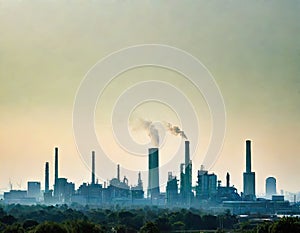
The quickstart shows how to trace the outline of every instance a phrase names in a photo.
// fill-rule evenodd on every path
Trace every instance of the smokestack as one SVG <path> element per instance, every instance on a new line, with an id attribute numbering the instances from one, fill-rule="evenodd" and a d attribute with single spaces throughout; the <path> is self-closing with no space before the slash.
<path id="1" fill-rule="evenodd" d="M 185 141 L 185 166 L 187 167 L 189 165 L 190 161 L 190 151 L 189 146 L 190 142 L 189 141 Z"/>
<path id="2" fill-rule="evenodd" d="M 92 151 L 92 183 L 94 186 L 95 182 L 95 151 Z"/>
<path id="3" fill-rule="evenodd" d="M 148 184 L 148 197 L 154 198 L 158 196 L 160 192 L 159 187 L 159 152 L 158 148 L 149 148 L 149 164 L 148 162 L 149 167 Z"/>
<path id="4" fill-rule="evenodd" d="M 58 178 L 58 147 L 55 147 L 55 178 L 54 182 L 56 185 Z"/>
<path id="5" fill-rule="evenodd" d="M 185 141 L 185 187 L 184 194 L 186 198 L 186 200 L 185 200 L 187 205 L 190 205 L 191 201 L 192 187 L 192 165 L 190 159 L 190 143 L 189 141 Z"/>
<path id="6" fill-rule="evenodd" d="M 230 175 L 227 171 L 226 180 L 226 187 L 230 187 Z"/>
<path id="7" fill-rule="evenodd" d="M 46 193 L 49 192 L 49 164 L 50 163 L 46 162 L 45 167 L 45 191 Z"/>
<path id="8" fill-rule="evenodd" d="M 119 182 L 120 180 L 120 165 L 118 163 L 117 168 L 117 178 Z"/>
<path id="9" fill-rule="evenodd" d="M 246 172 L 243 173 L 244 187 L 244 195 L 246 200 L 254 200 L 256 199 L 255 192 L 255 172 L 252 172 L 251 169 L 251 142 L 250 140 L 246 140 Z"/>
<path id="10" fill-rule="evenodd" d="M 246 173 L 250 173 L 251 171 L 251 142 L 250 140 L 246 140 Z"/>

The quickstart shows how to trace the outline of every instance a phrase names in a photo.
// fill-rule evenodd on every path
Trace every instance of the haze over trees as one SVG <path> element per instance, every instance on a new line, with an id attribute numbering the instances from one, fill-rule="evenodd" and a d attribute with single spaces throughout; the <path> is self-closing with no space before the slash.
<path id="1" fill-rule="evenodd" d="M 71 233 L 84 232 L 95 233 L 110 232 L 131 233 L 140 232 L 144 233 L 149 232 L 174 232 L 198 230 L 209 230 L 217 232 L 240 232 L 255 233 L 300 232 L 300 219 L 296 218 L 283 218 L 274 222 L 266 222 L 262 224 L 254 225 L 247 222 L 243 223 L 239 223 L 237 216 L 231 215 L 229 211 L 219 215 L 214 215 L 205 213 L 198 209 L 163 209 L 155 207 L 147 207 L 132 209 L 125 209 L 118 206 L 112 209 L 94 209 L 87 206 L 80 208 L 76 207 L 71 208 L 65 205 L 59 206 L 42 206 L 38 205 L 34 206 L 10 205 L 0 207 L 0 232 L 9 233 L 13 232 L 22 233 L 28 232 L 33 233 L 45 233 L 49 232 L 62 233 Z"/>

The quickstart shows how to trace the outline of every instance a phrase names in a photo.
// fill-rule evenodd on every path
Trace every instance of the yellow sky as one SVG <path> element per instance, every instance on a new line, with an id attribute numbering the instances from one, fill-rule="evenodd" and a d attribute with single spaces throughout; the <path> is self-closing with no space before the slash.
<path id="1" fill-rule="evenodd" d="M 224 146 L 219 158 L 211 169 L 224 181 L 226 172 L 231 172 L 232 183 L 242 191 L 242 173 L 245 169 L 244 146 L 245 139 L 253 139 L 253 165 L 257 178 L 257 192 L 264 192 L 264 179 L 271 175 L 277 177 L 278 189 L 299 191 L 298 179 L 300 175 L 299 165 L 300 113 L 300 17 L 298 13 L 300 9 L 300 3 L 296 1 L 170 1 L 40 1 L 0 1 L 0 165 L 0 191 L 8 189 L 10 179 L 17 189 L 19 184 L 25 189 L 27 180 L 43 180 L 44 164 L 46 160 L 50 162 L 50 171 L 53 172 L 53 146 L 60 146 L 60 175 L 67 177 L 78 185 L 82 182 L 91 180 L 89 170 L 77 153 L 72 126 L 72 108 L 77 89 L 86 72 L 100 59 L 114 51 L 133 45 L 147 43 L 158 43 L 170 45 L 185 50 L 199 59 L 212 73 L 223 95 L 227 114 L 227 128 Z M 161 69 L 143 68 L 127 72 L 116 79 L 106 91 L 103 103 L 99 102 L 96 113 L 99 118 L 96 122 L 97 134 L 108 140 L 112 129 L 103 123 L 109 118 L 109 114 L 101 109 L 111 109 L 115 98 L 127 87 L 122 80 L 127 77 L 130 81 L 129 86 L 142 80 L 155 79 L 167 81 L 180 88 L 197 107 L 196 111 L 199 116 L 199 124 L 204 136 L 199 153 L 205 150 L 205 145 L 209 138 L 211 128 L 208 109 L 201 95 L 195 90 L 176 73 Z M 160 118 L 168 117 L 177 123 L 176 114 L 164 107 L 149 104 L 135 110 L 141 115 L 155 111 Z M 115 171 L 108 171 L 106 180 L 115 175 Z M 114 143 L 108 144 L 107 151 L 115 150 Z M 130 183 L 135 185 L 137 177 L 130 177 Z M 103 169 L 101 162 L 97 160 L 97 169 Z M 195 171 L 199 168 L 201 164 L 193 164 Z M 167 176 L 167 171 L 162 171 L 161 176 Z M 177 138 L 170 138 L 176 143 Z M 106 127 L 103 133 L 101 127 Z M 136 165 L 143 167 L 144 163 Z"/>

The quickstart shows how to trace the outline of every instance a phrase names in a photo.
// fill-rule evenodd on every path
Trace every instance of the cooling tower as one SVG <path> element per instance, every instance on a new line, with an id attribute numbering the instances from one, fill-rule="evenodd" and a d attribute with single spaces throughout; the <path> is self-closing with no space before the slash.
<path id="1" fill-rule="evenodd" d="M 156 198 L 158 197 L 160 192 L 159 187 L 159 149 L 157 148 L 149 148 L 149 157 L 148 164 L 149 168 L 148 181 L 148 197 L 152 198 Z"/>

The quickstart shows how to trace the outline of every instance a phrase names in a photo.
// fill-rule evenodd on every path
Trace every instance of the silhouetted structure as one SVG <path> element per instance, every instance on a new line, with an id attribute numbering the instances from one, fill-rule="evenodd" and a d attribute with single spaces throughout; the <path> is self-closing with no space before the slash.
<path id="1" fill-rule="evenodd" d="M 246 172 L 243 173 L 243 181 L 244 185 L 243 198 L 246 200 L 255 200 L 255 172 L 252 172 L 251 167 L 251 142 L 250 140 L 246 140 Z"/>
<path id="2" fill-rule="evenodd" d="M 30 198 L 27 197 L 27 191 L 25 190 L 11 190 L 8 192 L 4 192 L 4 203 L 7 204 L 18 204 L 27 205 L 31 205 L 36 203 L 36 199 L 34 197 Z"/>
<path id="3" fill-rule="evenodd" d="M 118 163 L 117 168 L 117 178 L 120 182 L 120 165 Z"/>
<path id="4" fill-rule="evenodd" d="M 169 172 L 168 175 L 168 179 L 167 183 L 166 192 L 167 204 L 172 206 L 173 205 L 177 205 L 178 203 L 178 197 L 179 199 L 178 190 L 178 181 L 176 177 L 172 175 L 172 172 Z"/>
<path id="5" fill-rule="evenodd" d="M 83 205 L 90 205 L 97 208 L 108 207 L 126 206 L 156 205 L 163 206 L 167 205 L 173 207 L 188 207 L 205 208 L 214 211 L 223 211 L 228 208 L 234 213 L 242 214 L 251 213 L 266 213 L 291 212 L 295 210 L 290 205 L 288 201 L 284 201 L 284 196 L 276 195 L 276 179 L 270 176 L 266 181 L 266 193 L 272 197 L 272 201 L 261 198 L 255 199 L 255 174 L 251 168 L 251 140 L 246 140 L 246 170 L 243 174 L 244 176 L 244 193 L 242 197 L 237 193 L 237 189 L 230 183 L 230 175 L 227 171 L 226 178 L 226 185 L 221 187 L 221 181 L 217 181 L 217 175 L 208 173 L 203 166 L 198 170 L 197 179 L 197 185 L 192 188 L 192 164 L 190 158 L 190 145 L 189 141 L 185 141 L 184 152 L 184 163 L 180 165 L 180 192 L 178 192 L 178 179 L 169 172 L 168 179 L 166 187 L 166 193 L 160 193 L 159 180 L 159 148 L 150 148 L 148 152 L 149 182 L 147 199 L 144 196 L 143 184 L 140 171 L 138 175 L 137 185 L 130 187 L 126 175 L 121 181 L 120 176 L 120 166 L 118 163 L 116 177 L 107 182 L 102 186 L 95 177 L 95 152 L 92 150 L 91 162 L 92 166 L 91 177 L 91 183 L 83 183 L 75 192 L 75 187 L 74 183 L 70 182 L 65 178 L 59 178 L 58 173 L 58 147 L 55 148 L 54 195 L 51 194 L 53 190 L 49 190 L 49 162 L 45 163 L 45 182 L 44 203 L 53 205 L 58 204 L 66 204 L 77 203 Z M 4 193 L 4 204 L 35 204 L 41 201 L 40 182 L 28 182 L 28 191 L 12 190 Z M 196 199 L 194 196 L 194 191 L 196 194 Z"/>
<path id="6" fill-rule="evenodd" d="M 55 147 L 55 171 L 54 186 L 54 196 L 57 197 L 57 193 L 56 188 L 55 188 L 58 181 L 58 147 Z"/>
<path id="7" fill-rule="evenodd" d="M 93 205 L 97 206 L 102 204 L 103 200 L 102 196 L 103 194 L 103 190 L 102 185 L 95 182 L 95 153 L 96 152 L 92 151 L 92 179 L 91 184 L 84 183 L 80 186 L 75 194 L 76 195 L 72 195 L 71 200 L 72 202 L 77 203 L 84 205 Z"/>
<path id="8" fill-rule="evenodd" d="M 215 198 L 217 191 L 217 176 L 214 174 L 209 174 L 207 170 L 204 170 L 204 168 L 202 165 L 200 170 L 198 170 L 198 171 L 196 191 L 196 196 L 197 200 L 202 200 L 215 199 Z"/>
<path id="9" fill-rule="evenodd" d="M 190 143 L 189 141 L 185 141 L 185 148 L 184 152 L 185 156 L 185 163 L 180 165 L 180 196 L 181 200 L 184 204 L 189 206 L 191 203 L 194 196 L 192 190 L 192 163 L 190 159 L 190 149 L 189 147 Z"/>
<path id="10" fill-rule="evenodd" d="M 273 177 L 268 177 L 266 180 L 266 196 L 267 198 L 271 198 L 273 196 L 271 195 L 276 195 L 277 191 L 276 193 L 276 179 Z"/>
<path id="11" fill-rule="evenodd" d="M 159 183 L 159 149 L 157 148 L 149 148 L 148 161 L 149 161 L 148 166 L 149 166 L 148 189 L 148 197 L 153 198 L 158 198 L 159 194 L 160 194 Z"/>
<path id="12" fill-rule="evenodd" d="M 72 197 L 75 193 L 75 184 L 71 182 L 68 182 L 66 178 L 58 178 L 56 183 L 55 185 L 56 199 L 58 203 L 61 203 L 66 204 L 71 203 L 71 199 Z"/>
<path id="13" fill-rule="evenodd" d="M 216 200 L 219 203 L 221 203 L 225 201 L 240 201 L 241 199 L 241 198 L 238 193 L 236 188 L 234 186 L 230 186 L 230 175 L 227 171 L 226 178 L 226 185 L 225 187 L 221 186 L 221 181 L 218 181 L 217 193 Z"/>
<path id="14" fill-rule="evenodd" d="M 192 194 L 192 164 L 190 158 L 190 150 L 189 146 L 190 142 L 189 141 L 185 141 L 185 188 L 186 204 L 190 205 L 191 204 Z"/>
<path id="15" fill-rule="evenodd" d="M 45 165 L 45 193 L 49 192 L 49 162 L 46 162 Z"/>
<path id="16" fill-rule="evenodd" d="M 91 180 L 92 185 L 95 184 L 95 151 L 92 151 L 92 182 Z"/>
<path id="17" fill-rule="evenodd" d="M 101 184 L 91 184 L 83 183 L 78 189 L 75 195 L 72 196 L 72 202 L 77 203 L 84 205 L 101 205 L 102 203 L 102 195 L 103 189 Z"/>
<path id="18" fill-rule="evenodd" d="M 30 181 L 28 182 L 27 183 L 27 197 L 31 198 L 35 198 L 36 201 L 40 201 L 41 197 L 41 186 L 40 182 L 34 181 Z"/>
<path id="19" fill-rule="evenodd" d="M 230 187 L 230 175 L 227 171 L 226 178 L 226 187 Z"/>
<path id="20" fill-rule="evenodd" d="M 143 183 L 141 177 L 141 172 L 139 172 L 138 175 L 138 181 L 137 185 L 131 188 L 132 198 L 133 200 L 138 199 L 142 199 L 144 198 Z"/>

